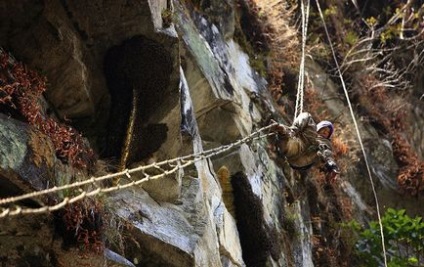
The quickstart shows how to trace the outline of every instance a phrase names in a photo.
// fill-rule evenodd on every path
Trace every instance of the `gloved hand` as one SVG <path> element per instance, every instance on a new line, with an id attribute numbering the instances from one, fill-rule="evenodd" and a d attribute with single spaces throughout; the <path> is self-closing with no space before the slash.
<path id="1" fill-rule="evenodd" d="M 294 126 L 290 126 L 289 128 L 288 126 L 288 133 L 291 138 L 295 137 L 298 134 L 299 130 L 298 128 Z"/>
<path id="2" fill-rule="evenodd" d="M 271 119 L 271 124 L 277 124 L 272 127 L 271 127 L 270 131 L 273 132 L 275 132 L 281 134 L 285 134 L 287 133 L 287 129 L 288 127 L 283 124 L 278 123 L 275 121 Z"/>
<path id="3" fill-rule="evenodd" d="M 334 184 L 337 180 L 337 173 L 333 171 L 326 174 L 326 179 L 327 183 Z"/>
<path id="4" fill-rule="evenodd" d="M 337 174 L 341 172 L 340 171 L 337 165 L 334 161 L 330 160 L 332 161 L 327 161 L 325 165 L 325 167 L 328 173 L 329 172 L 333 172 Z"/>
<path id="5" fill-rule="evenodd" d="M 276 122 L 275 120 L 271 119 L 269 124 L 275 124 L 270 128 L 269 133 L 274 133 L 274 135 L 271 135 L 267 137 L 269 145 L 269 149 L 271 154 L 271 157 L 275 159 L 281 156 L 280 153 L 280 149 L 279 144 L 280 146 L 281 139 L 286 133 L 286 131 L 285 126 Z"/>
<path id="6" fill-rule="evenodd" d="M 327 173 L 326 178 L 327 182 L 331 183 L 331 184 L 335 183 L 337 179 L 336 178 L 338 173 L 339 175 L 340 171 L 337 165 L 334 161 L 331 160 L 326 162 L 325 166 Z"/>

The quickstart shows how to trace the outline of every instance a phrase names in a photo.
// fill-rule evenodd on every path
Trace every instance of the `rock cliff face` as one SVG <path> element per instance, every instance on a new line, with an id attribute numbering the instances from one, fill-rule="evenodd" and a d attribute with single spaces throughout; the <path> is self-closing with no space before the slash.
<path id="1" fill-rule="evenodd" d="M 54 118 L 80 131 L 97 154 L 98 162 L 88 169 L 72 167 L 59 156 L 50 137 L 11 108 L 0 104 L 0 159 L 0 194 L 2 198 L 64 185 L 102 175 L 183 157 L 142 171 L 135 171 L 116 179 L 98 182 L 2 206 L 15 211 L 14 204 L 31 209 L 57 204 L 65 197 L 73 197 L 82 191 L 93 192 L 94 197 L 88 197 L 80 204 L 50 213 L 10 215 L 0 219 L 0 262 L 6 266 L 180 266 L 333 266 L 343 266 L 344 249 L 330 251 L 338 255 L 325 256 L 326 248 L 337 248 L 342 241 L 334 240 L 331 223 L 341 223 L 353 218 L 365 222 L 374 216 L 374 201 L 345 101 L 337 99 L 338 90 L 318 64 L 311 60 L 306 62 L 306 69 L 315 97 L 319 98 L 331 118 L 337 117 L 344 131 L 336 131 L 348 140 L 353 158 L 336 184 L 331 185 L 320 182 L 316 172 L 299 175 L 284 164 L 277 165 L 268 151 L 266 138 L 249 135 L 266 125 L 270 116 L 289 125 L 291 114 L 278 114 L 268 90 L 268 83 L 251 65 L 254 60 L 247 55 L 234 33 L 240 32 L 240 1 L 176 1 L 154 0 L 127 1 L 5 0 L 0 5 L 0 43 L 2 56 L 8 51 L 19 61 L 47 77 L 48 83 L 43 98 L 43 116 Z M 371 164 L 381 206 L 403 207 L 417 214 L 423 211 L 413 200 L 399 193 L 396 180 L 397 164 L 394 159 L 390 142 L 379 137 L 373 127 L 365 121 L 359 123 Z M 415 118 L 411 130 L 418 154 L 424 150 L 422 141 L 423 109 L 420 101 L 409 113 Z M 10 81 L 8 65 L 1 65 L 1 86 Z M 142 180 L 139 184 L 124 189 L 117 186 L 129 185 Z"/>

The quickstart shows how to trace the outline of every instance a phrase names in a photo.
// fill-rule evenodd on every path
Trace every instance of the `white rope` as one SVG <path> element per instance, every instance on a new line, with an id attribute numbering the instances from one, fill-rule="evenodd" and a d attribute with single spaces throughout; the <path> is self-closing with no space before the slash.
<path id="1" fill-rule="evenodd" d="M 309 17 L 310 1 L 311 0 L 307 0 L 307 4 L 305 12 L 304 0 L 301 0 L 302 25 L 302 52 L 299 70 L 299 74 L 297 91 L 294 120 L 303 110 L 304 94 L 305 65 L 305 53 L 307 34 L 307 29 Z"/>
<path id="2" fill-rule="evenodd" d="M 358 138 L 363 155 L 372 189 L 375 202 L 380 230 L 384 261 L 385 266 L 387 267 L 387 254 L 385 246 L 384 238 L 383 227 L 381 220 L 380 209 L 376 191 L 374 183 L 372 179 L 372 176 L 368 159 L 362 140 L 362 139 L 356 119 L 354 113 L 347 89 L 340 69 L 332 42 L 321 10 L 320 5 L 318 0 L 316 0 L 317 6 L 327 37 L 332 53 L 333 58 L 337 69 L 338 73 L 346 98 L 349 108 L 351 116 L 353 120 Z"/>
<path id="3" fill-rule="evenodd" d="M 228 151 L 233 148 L 249 142 L 273 135 L 275 133 L 270 133 L 261 135 L 261 133 L 278 124 L 278 122 L 264 127 L 241 139 L 235 142 L 215 148 L 177 158 L 167 160 L 160 162 L 125 170 L 123 171 L 98 177 L 93 177 L 87 180 L 57 187 L 50 188 L 45 190 L 33 192 L 8 198 L 0 199 L 0 205 L 15 203 L 22 200 L 42 196 L 48 194 L 89 184 L 94 184 L 97 188 L 88 192 L 84 191 L 73 197 L 66 197 L 60 202 L 51 206 L 45 206 L 38 208 L 23 208 L 17 205 L 13 209 L 9 208 L 3 208 L 0 214 L 0 218 L 10 216 L 29 214 L 33 214 L 48 213 L 62 208 L 69 204 L 74 203 L 88 197 L 95 196 L 101 193 L 107 193 L 123 189 L 142 184 L 144 182 L 162 178 L 174 173 L 191 165 L 198 161 L 218 155 Z M 123 175 L 125 175 L 130 179 L 132 173 L 142 173 L 142 178 L 126 184 L 103 188 L 97 185 L 97 182 L 106 180 Z M 160 169 L 163 164 L 171 165 L 173 162 L 177 165 L 170 170 L 163 171 L 163 173 L 152 176 L 145 173 L 145 170 L 152 168 Z"/>

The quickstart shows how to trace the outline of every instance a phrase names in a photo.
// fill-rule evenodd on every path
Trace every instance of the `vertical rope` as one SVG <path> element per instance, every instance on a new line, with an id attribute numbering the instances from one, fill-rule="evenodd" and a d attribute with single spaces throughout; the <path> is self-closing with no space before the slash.
<path id="1" fill-rule="evenodd" d="M 374 183 L 372 179 L 372 176 L 367 155 L 363 144 L 361 135 L 359 129 L 350 100 L 342 74 L 337 59 L 330 37 L 320 6 L 319 1 L 315 0 L 317 4 L 318 9 L 327 37 L 332 53 L 332 54 L 337 70 L 346 98 L 349 108 L 351 116 L 353 120 L 358 138 L 363 155 L 367 170 L 372 189 L 373 194 L 376 205 L 377 214 L 380 230 L 382 247 L 383 251 L 384 263 L 385 267 L 387 267 L 387 254 L 385 246 L 384 238 L 383 227 L 381 220 L 380 208 Z"/>
<path id="2" fill-rule="evenodd" d="M 303 113 L 304 92 L 305 60 L 305 51 L 307 35 L 307 29 L 309 17 L 310 1 L 311 0 L 307 0 L 307 4 L 305 9 L 305 7 L 304 0 L 301 1 L 302 24 L 302 47 L 301 45 L 302 52 L 299 70 L 299 74 L 297 91 L 295 111 L 294 118 L 296 118 L 302 111 Z"/>

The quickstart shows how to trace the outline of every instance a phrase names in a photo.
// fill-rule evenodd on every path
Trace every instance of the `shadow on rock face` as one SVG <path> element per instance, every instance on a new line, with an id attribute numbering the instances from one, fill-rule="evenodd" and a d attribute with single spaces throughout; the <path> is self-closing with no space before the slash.
<path id="1" fill-rule="evenodd" d="M 171 93 L 167 91 L 169 85 L 173 62 L 170 53 L 159 43 L 142 36 L 138 36 L 124 42 L 121 46 L 112 47 L 105 56 L 104 69 L 111 98 L 111 110 L 104 144 L 102 156 L 120 159 L 123 164 L 127 166 L 132 163 L 139 161 L 149 156 L 158 149 L 167 138 L 167 126 L 163 124 L 152 124 L 149 120 L 161 107 L 165 100 Z"/>

